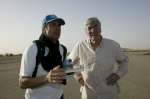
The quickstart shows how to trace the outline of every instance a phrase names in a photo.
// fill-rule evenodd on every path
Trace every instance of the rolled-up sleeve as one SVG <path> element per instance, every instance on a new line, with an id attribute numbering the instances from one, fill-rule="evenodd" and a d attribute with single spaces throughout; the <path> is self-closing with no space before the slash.
<path id="1" fill-rule="evenodd" d="M 118 68 L 116 72 L 120 77 L 123 77 L 126 73 L 127 75 L 128 69 L 128 62 L 129 60 L 127 55 L 124 54 L 126 53 L 124 53 L 122 48 L 121 48 L 119 44 L 117 44 L 115 52 L 116 54 L 116 60 L 119 65 L 118 64 Z"/>

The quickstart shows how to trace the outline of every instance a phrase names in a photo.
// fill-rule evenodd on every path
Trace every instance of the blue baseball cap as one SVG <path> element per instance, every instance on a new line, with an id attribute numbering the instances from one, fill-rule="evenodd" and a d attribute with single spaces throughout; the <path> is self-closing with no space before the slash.
<path id="1" fill-rule="evenodd" d="M 55 15 L 47 15 L 43 20 L 43 26 L 44 26 L 51 22 L 56 21 L 60 23 L 60 25 L 65 25 L 65 21 L 61 18 L 60 18 Z"/>

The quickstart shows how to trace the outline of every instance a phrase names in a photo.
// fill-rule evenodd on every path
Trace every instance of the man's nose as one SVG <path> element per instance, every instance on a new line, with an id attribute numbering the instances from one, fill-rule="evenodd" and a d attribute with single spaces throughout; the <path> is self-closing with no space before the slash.
<path id="1" fill-rule="evenodd" d="M 58 26 L 56 28 L 57 30 L 61 30 L 59 29 L 62 27 Z"/>
<path id="2" fill-rule="evenodd" d="M 92 29 L 89 31 L 93 33 L 95 31 L 94 28 L 90 28 Z"/>

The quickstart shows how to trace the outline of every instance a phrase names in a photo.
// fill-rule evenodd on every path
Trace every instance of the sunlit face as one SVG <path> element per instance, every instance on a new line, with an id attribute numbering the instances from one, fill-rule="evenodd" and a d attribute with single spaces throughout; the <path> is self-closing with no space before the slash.
<path id="1" fill-rule="evenodd" d="M 46 27 L 45 28 L 46 35 L 47 35 L 49 39 L 54 40 L 58 40 L 60 36 L 61 32 L 61 26 L 59 22 L 55 21 L 48 23 Z"/>
<path id="2" fill-rule="evenodd" d="M 101 28 L 100 24 L 90 24 L 86 25 L 86 32 L 89 38 L 97 37 L 101 35 Z"/>

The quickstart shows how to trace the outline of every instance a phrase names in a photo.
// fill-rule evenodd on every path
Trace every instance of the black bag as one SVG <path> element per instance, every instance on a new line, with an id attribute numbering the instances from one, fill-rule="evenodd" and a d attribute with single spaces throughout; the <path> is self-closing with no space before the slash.
<path id="1" fill-rule="evenodd" d="M 39 40 L 35 40 L 35 41 L 32 42 L 35 43 L 37 47 L 37 51 L 36 62 L 35 68 L 32 74 L 32 77 L 36 77 L 37 72 L 38 68 L 38 66 L 41 62 L 42 58 L 44 57 L 45 51 L 45 46 L 42 41 L 41 43 Z M 61 45 L 63 49 L 63 61 L 66 59 L 67 51 L 66 47 L 63 45 Z"/>

